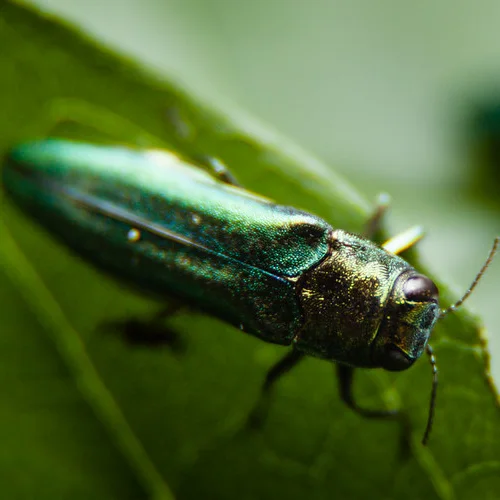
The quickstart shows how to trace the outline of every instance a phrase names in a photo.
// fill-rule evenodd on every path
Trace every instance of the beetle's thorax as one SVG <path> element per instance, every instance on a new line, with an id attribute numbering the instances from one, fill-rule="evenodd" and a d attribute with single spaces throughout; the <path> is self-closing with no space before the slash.
<path id="1" fill-rule="evenodd" d="M 322 261 L 303 274 L 296 285 L 304 316 L 304 324 L 296 338 L 296 348 L 315 356 L 357 366 L 373 366 L 371 355 L 371 346 L 384 316 L 384 309 L 394 283 L 397 278 L 404 270 L 413 269 L 404 260 L 388 252 L 369 241 L 358 236 L 339 230 L 332 231 L 329 252 Z"/>

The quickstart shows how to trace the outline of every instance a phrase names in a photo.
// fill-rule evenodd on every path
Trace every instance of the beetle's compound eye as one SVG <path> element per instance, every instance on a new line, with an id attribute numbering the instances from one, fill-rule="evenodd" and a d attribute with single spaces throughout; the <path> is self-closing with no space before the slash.
<path id="1" fill-rule="evenodd" d="M 385 346 L 384 353 L 382 361 L 382 367 L 389 371 L 400 371 L 404 370 L 408 368 L 413 364 L 414 360 L 412 360 L 399 348 L 393 344 L 389 344 Z"/>
<path id="2" fill-rule="evenodd" d="M 414 302 L 432 302 L 437 303 L 439 296 L 438 288 L 437 287 L 432 280 L 425 276 L 420 274 L 416 274 L 407 279 L 403 286 L 403 292 L 407 300 Z"/>

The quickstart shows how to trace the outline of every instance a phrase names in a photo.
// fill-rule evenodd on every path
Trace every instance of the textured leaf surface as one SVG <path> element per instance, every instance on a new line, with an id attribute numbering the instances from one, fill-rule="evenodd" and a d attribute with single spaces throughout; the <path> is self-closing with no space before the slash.
<path id="1" fill-rule="evenodd" d="M 242 429 L 267 369 L 284 351 L 242 334 L 214 319 L 186 313 L 171 322 L 186 338 L 187 352 L 178 356 L 166 349 L 154 350 L 129 346 L 100 327 L 106 321 L 151 313 L 155 305 L 126 291 L 78 261 L 2 199 L 0 226 L 0 442 L 0 480 L 5 498 L 215 498 L 219 499 L 384 498 L 497 498 L 500 487 L 500 424 L 497 397 L 487 377 L 488 359 L 477 323 L 464 312 L 444 320 L 435 332 L 432 343 L 440 360 L 441 384 L 434 432 L 426 449 L 419 444 L 426 418 L 431 374 L 425 359 L 406 373 L 391 375 L 376 371 L 359 373 L 356 395 L 367 406 L 399 406 L 409 415 L 414 438 L 405 454 L 396 422 L 367 422 L 348 411 L 339 400 L 330 364 L 311 359 L 285 377 L 277 388 L 269 418 L 261 431 L 249 432 Z M 336 226 L 359 231 L 368 211 L 366 203 L 327 167 L 254 126 L 250 135 L 247 120 L 239 114 L 231 119 L 244 125 L 236 126 L 226 117 L 217 115 L 170 84 L 158 80 L 55 22 L 4 0 L 0 4 L 0 151 L 17 141 L 48 135 L 50 114 L 93 122 L 84 135 L 98 140 L 102 134 L 121 142 L 172 147 L 184 152 L 215 155 L 226 161 L 243 184 L 275 199 L 313 211 Z M 165 117 L 174 107 L 188 123 L 195 141 L 178 139 Z"/>

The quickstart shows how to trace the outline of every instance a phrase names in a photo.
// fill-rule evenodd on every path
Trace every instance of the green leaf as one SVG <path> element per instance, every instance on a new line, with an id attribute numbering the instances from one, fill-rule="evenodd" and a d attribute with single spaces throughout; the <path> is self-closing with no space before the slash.
<path id="1" fill-rule="evenodd" d="M 496 498 L 500 487 L 500 427 L 497 395 L 488 373 L 488 354 L 478 321 L 463 311 L 442 321 L 431 339 L 440 367 L 440 389 L 434 430 L 427 448 L 419 444 L 426 420 L 431 378 L 429 365 L 423 360 L 406 373 L 393 374 L 377 371 L 360 371 L 356 386 L 357 398 L 368 406 L 400 406 L 409 417 L 413 436 L 409 450 L 402 449 L 398 423 L 365 421 L 341 404 L 330 364 L 310 358 L 278 383 L 269 418 L 261 431 L 246 431 L 244 425 L 267 369 L 284 353 L 283 349 L 244 335 L 214 319 L 187 313 L 171 321 L 187 340 L 187 353 L 178 356 L 167 349 L 136 348 L 103 331 L 103 322 L 154 312 L 156 305 L 125 290 L 80 262 L 2 199 L 0 226 L 0 443 L 0 483 L 5 498 L 163 498 L 277 498 L 297 499 L 306 498 Z M 332 225 L 359 232 L 370 208 L 363 199 L 329 168 L 254 123 L 240 112 L 231 109 L 231 118 L 217 114 L 169 82 L 162 81 L 53 20 L 5 0 L 0 4 L 0 148 L 3 152 L 16 141 L 48 135 L 53 117 L 86 121 L 84 136 L 155 146 L 170 146 L 182 152 L 214 155 L 225 161 L 243 184 L 281 202 L 304 208 L 326 218 Z M 165 116 L 174 108 L 189 125 L 195 140 L 179 140 Z M 444 304 L 452 296 L 445 292 Z"/>

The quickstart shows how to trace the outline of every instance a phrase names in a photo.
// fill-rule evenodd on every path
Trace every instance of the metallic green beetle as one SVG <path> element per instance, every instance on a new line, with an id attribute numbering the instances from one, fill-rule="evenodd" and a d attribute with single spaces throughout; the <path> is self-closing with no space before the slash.
<path id="1" fill-rule="evenodd" d="M 180 298 L 194 306 L 268 342 L 294 347 L 268 374 L 264 386 L 265 391 L 306 354 L 337 362 L 342 399 L 351 407 L 366 416 L 385 417 L 395 412 L 364 410 L 357 406 L 352 395 L 352 376 L 354 367 L 377 368 L 396 371 L 408 369 L 428 347 L 434 371 L 434 386 L 429 419 L 424 441 L 428 436 L 432 422 L 437 371 L 432 353 L 427 343 L 433 327 L 442 313 L 438 305 L 438 290 L 434 283 L 395 254 L 412 244 L 416 237 L 395 246 L 392 252 L 356 235 L 334 228 L 318 217 L 291 207 L 283 206 L 241 188 L 220 163 L 211 162 L 216 175 L 169 152 L 87 144 L 54 139 L 20 144 L 10 151 L 5 160 L 3 179 L 7 191 L 15 202 L 75 251 L 95 265 L 141 289 Z"/>

